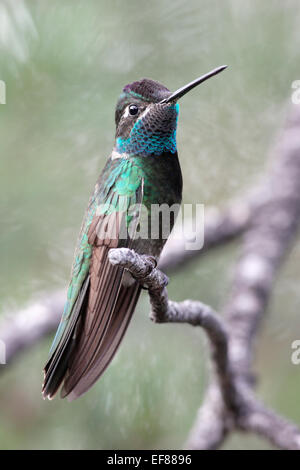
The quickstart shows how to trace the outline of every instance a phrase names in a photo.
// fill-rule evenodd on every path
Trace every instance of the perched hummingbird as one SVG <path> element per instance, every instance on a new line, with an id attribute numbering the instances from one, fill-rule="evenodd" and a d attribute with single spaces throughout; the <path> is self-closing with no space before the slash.
<path id="1" fill-rule="evenodd" d="M 111 264 L 107 255 L 111 248 L 129 247 L 141 254 L 152 255 L 157 261 L 166 240 L 162 235 L 155 239 L 147 236 L 137 237 L 136 232 L 142 222 L 141 210 L 130 211 L 130 207 L 146 207 L 150 214 L 152 204 L 172 206 L 182 202 L 182 176 L 177 154 L 176 139 L 177 120 L 179 110 L 178 99 L 202 82 L 224 70 L 227 66 L 220 66 L 172 93 L 166 87 L 155 81 L 145 78 L 125 86 L 118 100 L 115 113 L 116 135 L 114 148 L 97 182 L 86 211 L 76 247 L 65 308 L 44 369 L 43 396 L 51 399 L 62 385 L 61 396 L 73 400 L 85 393 L 102 374 L 112 359 L 126 331 L 140 294 L 141 286 L 128 272 Z M 121 235 L 125 225 L 126 236 Z M 134 227 L 129 234 L 130 223 Z M 175 221 L 173 217 L 171 229 Z"/>

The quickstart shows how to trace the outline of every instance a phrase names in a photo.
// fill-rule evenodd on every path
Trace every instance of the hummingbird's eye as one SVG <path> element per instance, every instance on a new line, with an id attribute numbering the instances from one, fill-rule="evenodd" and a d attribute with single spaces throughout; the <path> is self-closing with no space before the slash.
<path id="1" fill-rule="evenodd" d="M 131 104 L 129 107 L 129 114 L 132 115 L 132 116 L 137 114 L 138 112 L 138 108 L 135 104 Z"/>

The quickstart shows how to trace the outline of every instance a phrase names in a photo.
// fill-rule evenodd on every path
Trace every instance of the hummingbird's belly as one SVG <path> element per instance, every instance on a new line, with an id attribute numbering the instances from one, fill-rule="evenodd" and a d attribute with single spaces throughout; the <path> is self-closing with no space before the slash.
<path id="1" fill-rule="evenodd" d="M 129 245 L 133 249 L 138 253 L 155 257 L 157 261 L 166 242 L 174 226 L 180 208 L 182 187 L 182 179 L 177 154 L 165 154 L 158 157 L 145 157 L 133 159 L 134 163 L 142 168 L 144 179 L 144 192 L 141 206 L 138 217 L 138 223 L 135 227 L 136 231 L 134 236 Z M 128 272 L 123 281 L 127 285 L 131 285 L 134 281 Z"/>

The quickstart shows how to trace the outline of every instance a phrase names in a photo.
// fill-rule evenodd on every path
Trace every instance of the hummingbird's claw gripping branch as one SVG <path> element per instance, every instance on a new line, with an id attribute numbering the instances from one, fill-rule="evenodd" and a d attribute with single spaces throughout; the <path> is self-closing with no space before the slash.
<path id="1" fill-rule="evenodd" d="M 136 280 L 149 289 L 154 291 L 168 285 L 169 280 L 166 275 L 156 268 L 157 262 L 154 256 L 140 255 L 133 250 L 128 248 L 115 248 L 110 250 L 108 256 L 111 264 L 120 266 L 128 270 Z"/>

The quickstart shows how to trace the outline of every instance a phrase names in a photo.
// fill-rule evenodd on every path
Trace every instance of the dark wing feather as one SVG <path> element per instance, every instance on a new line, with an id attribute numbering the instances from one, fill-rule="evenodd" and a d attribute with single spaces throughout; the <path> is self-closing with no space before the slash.
<path id="1" fill-rule="evenodd" d="M 44 381 L 42 391 L 43 396 L 51 399 L 54 396 L 62 382 L 66 373 L 68 366 L 68 362 L 76 343 L 76 330 L 82 314 L 86 308 L 88 296 L 89 284 L 89 276 L 87 276 L 74 306 L 73 313 L 69 326 L 55 351 L 46 364 L 44 370 Z"/>
<path id="2" fill-rule="evenodd" d="M 84 283 L 87 287 L 82 289 L 78 298 L 78 308 L 76 304 L 72 315 L 72 319 L 61 341 L 46 365 L 43 393 L 51 398 L 56 392 L 60 385 L 64 380 L 61 396 L 70 399 L 76 398 L 89 389 L 105 369 L 113 357 L 127 328 L 140 293 L 140 287 L 135 281 L 128 287 L 123 285 L 123 276 L 124 270 L 112 265 L 108 259 L 108 251 L 120 245 L 119 234 L 121 224 L 126 216 L 126 211 L 121 214 L 115 212 L 94 217 L 88 233 L 88 241 L 93 247 L 91 263 L 88 277 Z M 134 202 L 142 203 L 143 193 L 143 179 L 136 193 Z M 130 238 L 121 244 L 130 247 Z M 105 238 L 98 234 L 105 228 Z M 136 225 L 139 221 L 137 216 Z"/>
<path id="3" fill-rule="evenodd" d="M 70 367 L 69 374 L 65 380 L 61 395 L 63 398 L 67 396 L 68 400 L 71 401 L 77 398 L 87 391 L 96 381 L 102 374 L 111 361 L 115 354 L 125 333 L 130 321 L 140 294 L 140 286 L 135 282 L 131 287 L 121 286 L 111 320 L 107 329 L 101 339 L 97 338 L 97 345 L 91 345 L 91 348 L 96 347 L 97 352 L 83 374 L 80 368 L 76 367 L 76 357 L 81 358 L 81 351 L 76 349 L 72 363 L 74 367 Z"/>

